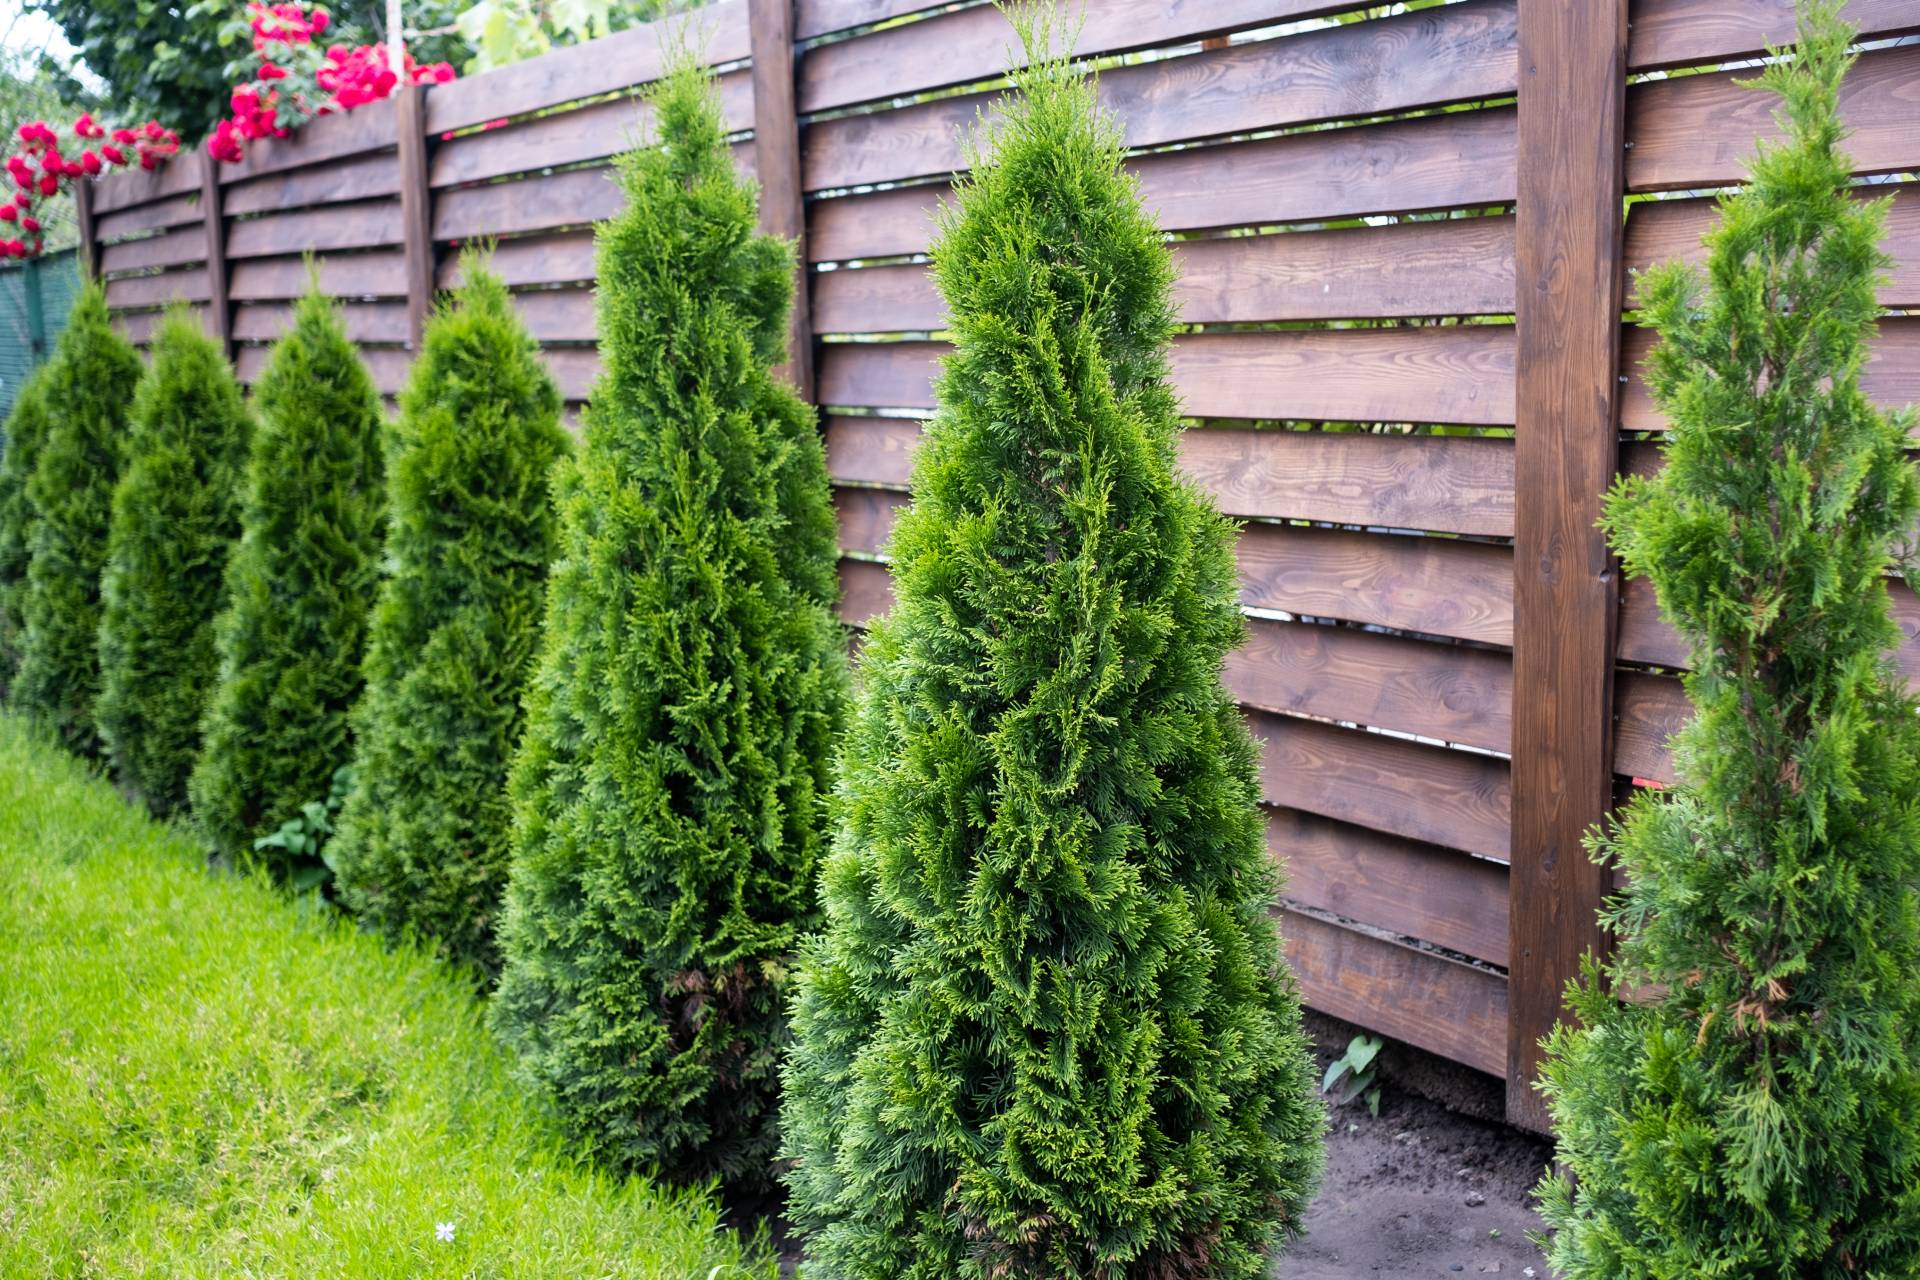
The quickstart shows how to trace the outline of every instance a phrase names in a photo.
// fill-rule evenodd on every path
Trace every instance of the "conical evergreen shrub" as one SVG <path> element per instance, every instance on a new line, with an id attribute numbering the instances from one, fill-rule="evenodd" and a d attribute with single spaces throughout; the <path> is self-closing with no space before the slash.
<path id="1" fill-rule="evenodd" d="M 100 579 L 106 556 L 112 496 L 125 457 L 128 410 L 144 368 L 134 347 L 112 327 L 104 292 L 92 283 L 77 298 L 44 376 L 43 389 L 50 423 L 26 490 L 33 509 L 29 562 L 21 608 L 23 626 L 19 666 L 10 693 L 14 706 L 45 723 L 69 749 L 85 757 L 100 752 L 94 708 L 100 685 L 98 638 L 101 612 Z"/>
<path id="2" fill-rule="evenodd" d="M 1781 97 L 1785 143 L 1760 149 L 1747 188 L 1722 200 L 1704 279 L 1675 264 L 1643 277 L 1639 297 L 1661 340 L 1647 363 L 1648 385 L 1669 421 L 1665 469 L 1655 478 L 1623 480 L 1609 497 L 1605 522 L 1629 572 L 1649 578 L 1665 614 L 1690 643 L 1695 720 L 1675 739 L 1678 785 L 1639 796 L 1594 847 L 1626 886 L 1604 912 L 1619 950 L 1570 994 L 1580 1024 L 1550 1036 L 1545 1082 L 1567 1177 L 1542 1182 L 1550 1261 L 1570 1280 L 1802 1280 L 1920 1276 L 1920 710 L 1884 654 L 1898 641 L 1884 576 L 1920 509 L 1913 468 L 1904 455 L 1913 418 L 1876 411 L 1859 384 L 1875 322 L 1884 203 L 1853 200 L 1836 104 L 1851 35 L 1828 2 L 1804 7 L 1797 55 L 1759 78 Z"/>
<path id="3" fill-rule="evenodd" d="M 814 414 L 768 372 L 781 353 L 793 262 L 790 246 L 755 233 L 757 192 L 735 174 L 709 81 L 683 65 L 651 94 L 659 144 L 622 158 L 618 173 L 629 207 L 598 232 L 599 326 L 605 369 L 586 416 L 584 447 L 559 488 L 560 537 L 524 743 L 512 776 L 516 842 L 503 933 L 504 968 L 490 1018 L 569 1127 L 602 1157 L 684 1182 L 718 1175 L 749 1196 L 769 1183 L 789 952 L 817 917 L 813 884 L 829 758 L 845 712 L 843 635 L 833 618 L 835 529 Z"/>
<path id="4" fill-rule="evenodd" d="M 348 715 L 362 688 L 361 666 L 368 621 L 377 588 L 383 522 L 382 407 L 375 388 L 328 300 L 314 290 L 298 303 L 292 327 L 274 346 L 254 391 L 255 426 L 241 517 L 242 535 L 229 560 L 223 610 L 215 630 L 219 670 L 189 788 L 194 817 L 217 855 L 245 865 L 257 862 L 300 889 L 323 881 L 324 868 L 252 847 L 308 804 L 326 798 L 333 775 L 350 758 Z"/>
<path id="5" fill-rule="evenodd" d="M 133 399 L 126 468 L 114 492 L 106 564 L 101 578 L 102 614 L 99 636 L 101 686 L 95 716 L 116 780 L 162 817 L 185 805 L 187 781 L 199 749 L 200 725 L 218 671 L 213 639 L 226 563 L 239 534 L 241 502 L 251 424 L 234 373 L 221 349 L 183 309 L 164 318 L 151 346 L 151 364 Z"/>
<path id="6" fill-rule="evenodd" d="M 521 732 L 524 686 L 540 631 L 545 579 L 556 541 L 547 480 L 569 442 L 559 423 L 560 399 L 501 281 L 471 254 L 462 266 L 466 284 L 428 322 L 423 350 L 401 401 L 402 414 L 387 458 L 389 507 L 385 578 L 373 618 L 365 668 L 366 690 L 355 713 L 354 780 L 329 851 L 342 899 L 365 923 L 393 940 L 412 930 L 437 940 L 444 953 L 489 975 L 497 969 L 494 929 L 510 856 L 509 766 Z"/>
<path id="7" fill-rule="evenodd" d="M 1265 1276 L 1271 1249 L 1295 1232 L 1318 1177 L 1323 1124 L 1295 989 L 1269 912 L 1277 883 L 1264 845 L 1253 742 L 1221 679 L 1224 654 L 1241 640 L 1231 526 L 1174 468 L 1179 419 L 1168 381 L 1171 259 L 1122 166 L 1121 128 L 1097 106 L 1093 83 L 1054 59 L 1028 20 L 1029 61 L 944 217 L 933 261 L 956 341 L 915 466 L 914 500 L 892 539 L 895 606 L 863 648 L 859 705 L 837 788 L 838 831 L 823 876 L 826 930 L 803 951 L 784 1114 L 791 1200 L 815 1280 Z"/>
<path id="8" fill-rule="evenodd" d="M 6 420 L 4 446 L 0 446 L 0 695 L 6 692 L 17 669 L 24 626 L 22 614 L 33 514 L 26 487 L 50 425 L 45 396 L 46 365 L 42 364 L 23 381 Z"/>

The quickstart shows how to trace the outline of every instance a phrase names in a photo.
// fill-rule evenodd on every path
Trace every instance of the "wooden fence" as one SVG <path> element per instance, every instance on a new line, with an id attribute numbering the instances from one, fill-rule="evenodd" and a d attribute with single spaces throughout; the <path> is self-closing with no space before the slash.
<path id="1" fill-rule="evenodd" d="M 1076 51 L 1102 66 L 1101 95 L 1124 122 L 1143 196 L 1174 240 L 1183 320 L 1172 369 L 1189 415 L 1184 465 L 1244 527 L 1239 553 L 1251 637 L 1226 672 L 1263 746 L 1271 845 L 1292 877 L 1278 909 L 1310 1005 L 1507 1079 L 1510 1117 L 1538 1127 L 1534 1042 L 1551 1024 L 1606 885 L 1578 843 L 1631 781 L 1669 778 L 1666 737 L 1688 712 L 1674 673 L 1688 657 L 1640 584 L 1622 584 L 1593 521 L 1614 471 L 1658 467 L 1660 419 L 1635 374 L 1648 337 L 1621 322 L 1626 272 L 1674 255 L 1697 257 L 1714 190 L 1736 181 L 1772 106 L 1725 69 L 1792 35 L 1791 0 L 1462 0 L 1404 12 L 1342 0 L 1087 0 Z M 251 379 L 303 286 L 309 251 L 383 390 L 398 391 L 432 291 L 453 281 L 457 244 L 496 237 L 496 256 L 569 399 L 585 397 L 595 372 L 591 225 L 620 204 L 605 164 L 645 123 L 631 90 L 660 73 L 660 31 L 644 28 L 325 120 L 222 169 L 187 156 L 155 174 L 119 175 L 94 187 L 84 233 L 126 327 L 141 338 L 170 297 L 195 301 Z M 1011 32 L 993 8 L 909 0 L 727 0 L 694 13 L 745 167 L 762 179 L 765 224 L 804 244 L 791 373 L 821 407 L 840 518 L 845 617 L 859 625 L 888 606 L 885 548 L 943 344 L 941 306 L 924 268 L 933 212 L 965 158 L 961 137 L 1006 71 Z M 1920 49 L 1895 38 L 1920 28 L 1920 0 L 1855 0 L 1848 11 L 1869 45 L 1845 92 L 1860 172 L 1901 181 L 1920 165 Z M 1890 405 L 1920 398 L 1920 319 L 1888 316 L 1868 383 Z M 1889 309 L 1920 303 L 1920 190 L 1896 185 Z M 1899 589 L 1902 628 L 1920 634 L 1920 601 Z M 1920 643 L 1900 658 L 1920 678 Z"/>

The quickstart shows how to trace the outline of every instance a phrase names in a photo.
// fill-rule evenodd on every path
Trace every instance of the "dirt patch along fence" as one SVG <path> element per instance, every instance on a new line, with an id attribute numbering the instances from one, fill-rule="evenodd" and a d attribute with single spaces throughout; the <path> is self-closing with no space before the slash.
<path id="1" fill-rule="evenodd" d="M 1186 467 L 1244 527 L 1239 553 L 1250 638 L 1226 672 L 1263 746 L 1270 843 L 1290 869 L 1279 911 L 1309 1005 L 1507 1079 L 1509 1117 L 1539 1127 L 1535 1052 L 1582 950 L 1605 942 L 1592 919 L 1607 884 L 1579 843 L 1629 786 L 1672 778 L 1666 736 L 1688 713 L 1676 674 L 1688 657 L 1640 584 L 1623 584 L 1593 521 L 1614 473 L 1658 466 L 1661 422 L 1636 375 L 1648 336 L 1622 323 L 1630 269 L 1698 252 L 1716 189 L 1735 183 L 1773 104 L 1734 83 L 1736 68 L 1793 33 L 1791 0 L 1457 1 L 1400 12 L 1333 0 L 1088 0 L 1076 50 L 1101 68 L 1101 95 L 1124 124 L 1143 196 L 1174 240 L 1183 321 L 1172 370 L 1193 425 L 1181 444 Z M 137 338 L 171 297 L 195 302 L 252 378 L 304 285 L 309 251 L 384 391 L 397 392 L 433 291 L 453 282 L 458 244 L 488 239 L 567 397 L 584 399 L 595 373 L 592 224 L 619 207 L 606 165 L 645 122 L 632 90 L 660 74 L 663 30 L 656 25 L 330 118 L 218 170 L 197 157 L 95 186 L 83 229 L 117 312 Z M 765 225 L 802 240 L 804 264 L 789 372 L 821 408 L 840 516 L 844 616 L 858 625 L 888 607 L 885 542 L 906 487 L 945 323 L 925 266 L 934 210 L 967 157 L 961 139 L 1007 72 L 1011 32 L 996 10 L 907 0 L 725 0 L 690 17 L 718 77 L 740 164 L 761 178 Z M 1868 385 L 1888 405 L 1920 398 L 1920 321 L 1896 313 L 1920 302 L 1920 135 L 1919 0 L 1854 0 L 1866 48 L 1844 94 L 1859 169 L 1897 193 L 1890 246 L 1898 261 Z M 1902 586 L 1895 595 L 1905 633 L 1920 636 L 1920 603 Z M 1920 643 L 1908 642 L 1899 661 L 1920 677 Z"/>

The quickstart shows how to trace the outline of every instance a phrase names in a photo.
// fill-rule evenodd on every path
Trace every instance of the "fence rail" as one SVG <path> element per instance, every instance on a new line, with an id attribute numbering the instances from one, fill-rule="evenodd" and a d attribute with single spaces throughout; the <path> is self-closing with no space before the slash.
<path id="1" fill-rule="evenodd" d="M 1143 198 L 1169 232 L 1180 273 L 1173 378 L 1193 424 L 1181 443 L 1186 470 L 1244 525 L 1238 552 L 1250 636 L 1225 673 L 1261 741 L 1270 845 L 1292 870 L 1280 911 L 1308 1004 L 1508 1079 L 1509 1115 L 1539 1127 L 1533 1043 L 1551 1022 L 1605 886 L 1577 842 L 1626 787 L 1671 779 L 1666 737 L 1689 713 L 1675 676 L 1688 657 L 1641 584 L 1621 583 L 1592 520 L 1612 474 L 1658 467 L 1661 420 L 1636 374 L 1649 337 L 1626 321 L 1627 272 L 1671 256 L 1697 257 L 1714 190 L 1739 180 L 1755 137 L 1773 133 L 1765 97 L 1734 85 L 1735 64 L 1792 35 L 1792 0 L 1455 1 L 1404 12 L 1342 0 L 1089 0 L 1075 52 L 1101 66 L 1101 96 L 1122 123 Z M 457 245 L 487 239 L 567 398 L 583 401 L 595 379 L 592 224 L 620 208 L 607 163 L 647 127 L 635 90 L 661 73 L 662 27 L 650 26 L 332 118 L 224 168 L 187 161 L 97 184 L 83 230 L 122 323 L 139 340 L 171 298 L 197 305 L 252 379 L 314 265 L 384 392 L 398 391 L 434 291 L 457 282 Z M 689 18 L 717 79 L 739 166 L 762 181 L 764 225 L 802 244 L 789 373 L 821 408 L 840 521 L 843 617 L 858 626 L 889 607 L 885 550 L 944 343 L 942 306 L 924 265 L 936 211 L 967 155 L 960 139 L 1008 69 L 1011 30 L 992 7 L 915 0 L 725 0 Z M 1847 11 L 1868 43 L 1843 99 L 1858 168 L 1894 195 L 1888 308 L 1920 299 L 1920 132 L 1912 128 L 1920 87 L 1920 0 L 1854 0 Z M 1920 318 L 1885 320 L 1866 385 L 1888 405 L 1920 399 Z M 1920 678 L 1920 600 L 1898 587 L 1902 668 Z"/>

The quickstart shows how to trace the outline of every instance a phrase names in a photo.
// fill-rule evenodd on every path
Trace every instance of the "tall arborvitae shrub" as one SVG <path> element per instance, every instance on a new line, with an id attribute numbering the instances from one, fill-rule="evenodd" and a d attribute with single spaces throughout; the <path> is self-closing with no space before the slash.
<path id="1" fill-rule="evenodd" d="M 599 327 L 605 368 L 586 417 L 584 449 L 559 486 L 560 539 L 523 747 L 513 771 L 516 836 L 493 1021 L 569 1126 L 602 1156 L 684 1181 L 719 1175 L 745 1195 L 769 1183 L 789 952 L 816 920 L 814 880 L 829 759 L 845 711 L 843 637 L 832 615 L 835 528 L 814 414 L 768 371 L 782 353 L 793 263 L 791 247 L 755 233 L 757 192 L 734 172 L 719 108 L 703 75 L 682 66 L 651 95 L 659 144 L 623 158 L 618 170 L 629 208 L 599 231 Z"/>
<path id="2" fill-rule="evenodd" d="M 151 364 L 134 397 L 126 469 L 114 492 L 106 565 L 102 575 L 101 684 L 95 715 L 116 780 L 161 816 L 185 805 L 187 781 L 199 748 L 200 724 L 218 670 L 213 641 L 226 562 L 239 533 L 241 501 L 251 425 L 237 382 L 223 352 L 190 315 L 181 310 L 165 317 L 151 347 Z"/>
<path id="3" fill-rule="evenodd" d="M 305 887 L 324 878 L 318 864 L 295 866 L 282 854 L 256 854 L 252 845 L 311 802 L 326 798 L 334 772 L 349 760 L 348 715 L 362 688 L 361 667 L 367 623 L 377 588 L 384 505 L 381 401 L 332 305 L 316 291 L 300 300 L 291 329 L 275 344 L 254 392 L 255 427 L 242 510 L 242 534 L 228 564 L 223 611 L 217 625 L 218 681 L 203 724 L 202 748 L 189 782 L 193 814 L 216 854 L 243 864 L 260 860 L 275 874 Z"/>
<path id="4" fill-rule="evenodd" d="M 128 411 L 144 368 L 134 347 L 112 327 L 104 292 L 96 283 L 84 289 L 75 303 L 44 377 L 43 387 L 49 419 L 45 439 L 26 489 L 34 513 L 29 545 L 30 556 L 21 608 L 23 625 L 19 667 L 10 692 L 14 705 L 45 723 L 73 752 L 94 756 L 100 749 L 94 708 L 100 685 L 98 642 L 101 612 L 100 579 L 106 557 L 112 496 L 125 457 Z"/>
<path id="5" fill-rule="evenodd" d="M 388 457 L 389 526 L 381 597 L 373 617 L 365 668 L 366 690 L 354 716 L 354 780 L 330 852 L 342 898 L 363 921 L 393 940 L 412 930 L 437 940 L 445 953 L 490 975 L 497 967 L 493 933 L 511 852 L 507 773 L 521 730 L 524 685 L 540 631 L 545 579 L 556 541 L 547 480 L 569 442 L 559 423 L 560 399 L 503 285 L 472 255 L 462 265 L 467 284 L 429 322 Z"/>
<path id="6" fill-rule="evenodd" d="M 785 1108 L 792 1206 L 817 1280 L 979 1277 L 1261 1277 L 1281 1239 L 1296 1232 L 1318 1176 L 1322 1125 L 1297 994 L 1269 911 L 1276 888 L 1258 809 L 1255 746 L 1221 679 L 1224 654 L 1241 640 L 1231 527 L 1174 468 L 1179 419 L 1168 381 L 1171 260 L 1122 165 L 1121 128 L 1097 106 L 1092 82 L 1045 55 L 1046 37 L 1028 32 L 1032 60 L 944 217 L 934 265 L 956 340 L 892 546 L 895 607 L 863 648 L 860 704 L 837 784 L 839 830 L 822 879 L 828 925 L 803 953 Z"/>
<path id="7" fill-rule="evenodd" d="M 1625 886 L 1603 917 L 1619 938 L 1618 954 L 1571 993 L 1580 1026 L 1553 1034 L 1545 1080 L 1567 1177 L 1541 1184 L 1552 1262 L 1570 1280 L 1816 1279 L 1920 1276 L 1920 710 L 1884 655 L 1901 637 L 1889 617 L 1890 545 L 1912 531 L 1920 500 L 1905 451 L 1912 417 L 1876 411 L 1858 380 L 1874 330 L 1884 203 L 1853 199 L 1836 106 L 1850 35 L 1827 2 L 1804 9 L 1797 56 L 1759 78 L 1782 98 L 1783 145 L 1761 149 L 1745 190 L 1723 199 L 1703 281 L 1676 264 L 1640 281 L 1645 318 L 1660 334 L 1646 377 L 1669 422 L 1664 472 L 1617 486 L 1605 521 L 1629 571 L 1650 579 L 1665 614 L 1690 642 L 1695 720 L 1676 739 L 1677 786 L 1638 797 L 1595 850 L 1618 868 Z"/>
<path id="8" fill-rule="evenodd" d="M 0 447 L 0 694 L 8 690 L 18 666 L 26 574 L 30 558 L 30 536 L 33 520 L 27 485 L 50 424 L 45 397 L 46 365 L 42 365 L 23 381 L 6 420 L 4 445 Z"/>

